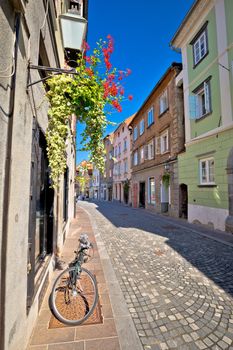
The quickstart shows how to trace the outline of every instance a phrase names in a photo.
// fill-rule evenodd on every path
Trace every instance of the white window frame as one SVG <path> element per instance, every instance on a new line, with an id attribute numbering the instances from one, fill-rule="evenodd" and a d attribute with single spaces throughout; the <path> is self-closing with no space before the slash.
<path id="1" fill-rule="evenodd" d="M 154 159 L 154 140 L 152 139 L 148 144 L 148 160 Z"/>
<path id="2" fill-rule="evenodd" d="M 156 190 L 155 177 L 149 177 L 148 180 L 148 204 L 154 205 L 156 204 L 155 193 L 156 195 Z M 152 198 L 151 193 L 152 195 L 151 186 L 151 180 L 155 181 L 154 182 L 154 198 L 152 201 Z"/>
<path id="3" fill-rule="evenodd" d="M 162 94 L 159 99 L 159 107 L 160 115 L 165 112 L 168 108 L 168 93 L 167 88 Z"/>
<path id="4" fill-rule="evenodd" d="M 127 138 L 125 138 L 124 141 L 124 152 L 127 151 Z"/>
<path id="5" fill-rule="evenodd" d="M 167 129 L 166 132 L 163 133 L 160 137 L 160 150 L 161 154 L 163 154 L 169 151 L 169 134 Z M 166 136 L 166 144 L 164 140 L 165 139 Z"/>
<path id="6" fill-rule="evenodd" d="M 135 151 L 133 155 L 133 164 L 134 166 L 138 165 L 138 151 Z"/>
<path id="7" fill-rule="evenodd" d="M 211 101 L 211 96 L 210 79 L 204 81 L 198 88 L 194 90 L 194 95 L 190 95 L 189 98 L 189 109 L 190 119 L 199 119 L 207 115 L 212 112 Z"/>
<path id="8" fill-rule="evenodd" d="M 215 185 L 215 166 L 214 157 L 210 157 L 208 158 L 200 159 L 199 162 L 199 170 L 200 184 L 203 185 Z M 210 162 L 211 162 L 213 161 L 213 178 L 212 182 L 210 179 L 211 172 L 210 174 Z M 202 165 L 203 164 L 205 164 L 206 174 L 206 180 L 203 180 Z"/>
<path id="9" fill-rule="evenodd" d="M 192 47 L 193 45 L 193 58 L 194 66 L 195 66 L 205 57 L 208 52 L 208 46 L 207 33 L 207 29 L 205 28 L 206 29 L 202 32 L 200 34 L 197 39 L 193 42 Z"/>
<path id="10" fill-rule="evenodd" d="M 118 147 L 118 156 L 122 155 L 121 154 L 121 144 L 119 142 Z"/>
<path id="11" fill-rule="evenodd" d="M 144 133 L 145 129 L 145 122 L 143 118 L 140 122 L 139 127 L 139 132 L 140 136 Z"/>
<path id="12" fill-rule="evenodd" d="M 138 128 L 139 127 L 135 126 L 133 132 L 133 140 L 136 141 L 138 137 Z"/>
<path id="13" fill-rule="evenodd" d="M 117 171 L 118 175 L 121 175 L 121 162 L 118 163 L 118 167 Z"/>
<path id="14" fill-rule="evenodd" d="M 143 146 L 141 147 L 140 148 L 140 163 L 143 163 L 145 159 L 144 156 L 144 146 Z"/>
<path id="15" fill-rule="evenodd" d="M 152 124 L 154 123 L 154 110 L 153 105 L 148 111 L 147 115 L 147 119 L 148 127 Z"/>

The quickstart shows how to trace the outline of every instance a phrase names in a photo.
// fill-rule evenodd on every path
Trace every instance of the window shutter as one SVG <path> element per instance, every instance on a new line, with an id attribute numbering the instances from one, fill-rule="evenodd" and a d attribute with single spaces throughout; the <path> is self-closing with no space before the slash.
<path id="1" fill-rule="evenodd" d="M 152 140 L 151 153 L 151 157 L 153 160 L 154 156 L 154 152 L 155 154 L 154 150 L 155 146 L 154 143 L 154 139 Z"/>
<path id="2" fill-rule="evenodd" d="M 197 119 L 198 115 L 198 97 L 195 95 L 189 95 L 189 119 L 193 120 L 196 119 Z"/>
<path id="3" fill-rule="evenodd" d="M 166 145 L 166 149 L 168 152 L 169 148 L 169 133 L 167 129 L 167 134 Z"/>
<path id="4" fill-rule="evenodd" d="M 148 145 L 145 145 L 144 148 L 144 157 L 146 161 L 148 158 Z"/>
<path id="5" fill-rule="evenodd" d="M 209 83 L 204 82 L 204 91 L 205 103 L 205 107 L 206 113 L 209 113 L 210 111 L 210 98 L 209 87 Z"/>
<path id="6" fill-rule="evenodd" d="M 160 154 L 160 137 L 156 137 L 155 140 L 155 152 L 156 154 Z"/>

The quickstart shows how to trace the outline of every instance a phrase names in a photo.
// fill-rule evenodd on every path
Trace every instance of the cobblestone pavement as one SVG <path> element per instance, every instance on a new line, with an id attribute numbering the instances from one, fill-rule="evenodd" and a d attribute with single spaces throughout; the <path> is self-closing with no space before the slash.
<path id="1" fill-rule="evenodd" d="M 182 227 L 160 215 L 155 215 L 140 209 L 132 209 L 118 204 L 102 202 L 91 203 L 83 202 L 79 203 L 90 215 L 96 223 L 109 255 L 144 349 L 181 349 L 233 349 L 233 248 L 221 243 L 197 234 L 186 227 Z"/>

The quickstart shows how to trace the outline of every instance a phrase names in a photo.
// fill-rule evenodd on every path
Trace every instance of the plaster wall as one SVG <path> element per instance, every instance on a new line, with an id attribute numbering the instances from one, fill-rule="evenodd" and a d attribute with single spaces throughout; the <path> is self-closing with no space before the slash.
<path id="1" fill-rule="evenodd" d="M 186 152 L 178 156 L 179 172 L 179 184 L 183 183 L 188 185 L 188 204 L 192 206 L 192 212 L 190 220 L 194 220 L 194 214 L 197 215 L 196 219 L 200 221 L 198 218 L 198 210 L 193 210 L 199 206 L 204 207 L 208 212 L 208 208 L 222 209 L 228 211 L 229 204 L 228 199 L 228 186 L 227 171 L 226 173 L 228 155 L 232 147 L 233 129 L 229 129 L 220 133 L 220 132 L 190 145 L 186 148 Z M 210 156 L 214 157 L 215 167 L 215 186 L 210 187 L 206 186 L 201 186 L 200 183 L 199 160 Z M 215 215 L 213 215 L 212 219 L 213 225 L 215 222 Z M 211 210 L 208 218 L 208 222 L 211 221 L 209 217 L 213 210 Z"/>
<path id="2" fill-rule="evenodd" d="M 114 151 L 117 147 L 117 156 L 114 155 L 114 162 L 113 183 L 113 196 L 115 200 L 119 200 L 120 197 L 123 203 L 124 201 L 124 192 L 123 190 L 124 182 L 131 179 L 131 167 L 130 144 L 130 134 L 127 123 L 123 122 L 118 129 L 114 132 L 113 143 L 113 147 Z M 120 163 L 120 175 L 115 171 Z M 124 164 L 125 160 L 127 163 L 127 171 L 125 172 L 124 168 Z M 124 150 L 124 140 L 126 140 L 127 147 Z M 132 203 L 131 202 L 131 196 L 129 196 L 128 204 Z M 119 144 L 121 151 L 119 154 Z M 117 186 L 117 191 L 115 190 Z M 120 194 L 121 191 L 121 196 Z"/>
<path id="3" fill-rule="evenodd" d="M 188 221 L 192 223 L 200 224 L 200 223 L 209 227 L 212 228 L 224 231 L 225 229 L 225 221 L 229 213 L 228 209 L 214 208 L 201 206 L 191 205 L 193 204 L 188 204 Z"/>
<path id="4" fill-rule="evenodd" d="M 41 278 L 41 282 L 35 295 L 33 303 L 29 311 L 27 309 L 27 275 L 30 187 L 31 155 L 33 117 L 35 117 L 42 131 L 45 132 L 47 125 L 47 116 L 48 106 L 44 96 L 44 90 L 42 84 L 38 84 L 27 91 L 28 72 L 27 68 L 29 59 L 32 64 L 37 65 L 40 45 L 40 34 L 47 52 L 46 58 L 48 65 L 59 66 L 59 59 L 54 49 L 53 37 L 46 20 L 44 26 L 45 8 L 42 1 L 33 0 L 26 3 L 25 15 L 21 15 L 17 54 L 14 108 L 12 115 L 10 115 L 10 101 L 11 81 L 10 77 L 4 79 L 3 75 L 9 75 L 9 71 L 3 72 L 12 61 L 12 56 L 14 41 L 14 27 L 15 13 L 9 1 L 1 2 L 0 13 L 0 38 L 1 44 L 0 49 L 1 65 L 0 82 L 0 127 L 1 131 L 0 146 L 0 241 L 4 256 L 1 260 L 5 265 L 0 267 L 4 278 L 1 282 L 1 291 L 5 296 L 4 312 L 1 312 L 2 321 L 1 338 L 1 350 L 20 350 L 25 349 L 38 314 L 39 300 L 39 295 L 47 273 Z M 7 149 L 11 150 L 9 157 L 10 170 L 9 181 L 9 209 L 7 215 L 7 232 L 2 230 L 2 219 L 5 214 L 5 204 L 3 200 L 3 192 L 6 179 L 5 170 Z M 31 81 L 38 80 L 40 76 L 37 71 L 31 71 Z M 53 267 L 52 259 L 47 259 L 47 272 L 51 271 Z M 12 130 L 8 131 L 9 121 L 12 121 Z M 11 133 L 13 138 L 8 138 Z M 55 202 L 55 214 L 57 205 Z"/>

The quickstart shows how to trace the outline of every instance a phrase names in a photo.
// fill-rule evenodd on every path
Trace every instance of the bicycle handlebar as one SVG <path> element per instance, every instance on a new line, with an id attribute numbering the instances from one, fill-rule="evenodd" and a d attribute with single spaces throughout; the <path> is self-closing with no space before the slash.
<path id="1" fill-rule="evenodd" d="M 91 248 L 92 247 L 92 243 L 90 242 L 87 234 L 81 234 L 79 240 L 79 248 L 80 250 L 87 249 Z"/>

